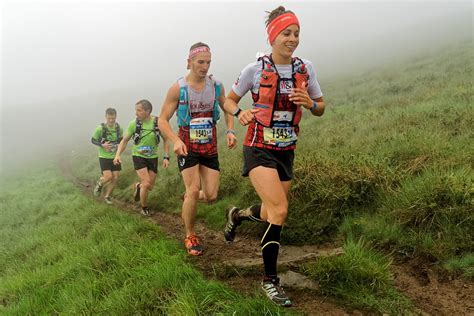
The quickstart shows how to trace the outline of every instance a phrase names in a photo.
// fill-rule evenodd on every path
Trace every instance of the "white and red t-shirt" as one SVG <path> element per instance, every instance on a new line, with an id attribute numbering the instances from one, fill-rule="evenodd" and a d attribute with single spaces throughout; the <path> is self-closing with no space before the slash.
<path id="1" fill-rule="evenodd" d="M 254 120 L 249 124 L 246 136 L 244 141 L 244 145 L 270 149 L 283 150 L 293 150 L 296 146 L 296 142 L 299 131 L 299 126 L 285 126 L 281 124 L 278 126 L 270 128 L 265 127 Z M 258 94 L 262 69 L 262 61 L 257 61 L 247 65 L 241 72 L 237 80 L 232 87 L 233 91 L 241 98 L 250 90 L 255 101 Z M 293 88 L 292 74 L 293 68 L 291 64 L 285 65 L 275 65 L 281 79 L 280 82 L 280 93 L 273 117 L 277 116 L 281 117 L 285 115 L 291 116 L 295 113 L 288 113 L 290 108 L 294 108 L 294 106 L 288 98 Z M 309 60 L 302 59 L 309 74 L 308 91 L 309 95 L 313 100 L 323 96 L 313 65 Z"/>

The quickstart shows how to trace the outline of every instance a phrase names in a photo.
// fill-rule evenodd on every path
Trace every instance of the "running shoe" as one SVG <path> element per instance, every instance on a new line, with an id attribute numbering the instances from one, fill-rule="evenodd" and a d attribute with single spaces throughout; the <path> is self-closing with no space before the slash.
<path id="1" fill-rule="evenodd" d="M 152 214 L 149 208 L 147 207 L 142 207 L 141 212 L 142 215 L 147 216 L 151 216 Z"/>
<path id="2" fill-rule="evenodd" d="M 224 230 L 224 236 L 227 243 L 230 243 L 234 241 L 236 228 L 241 224 L 241 220 L 239 220 L 237 214 L 239 210 L 237 207 L 231 207 L 227 212 L 226 214 L 227 222 L 226 226 Z"/>
<path id="3" fill-rule="evenodd" d="M 110 204 L 114 204 L 113 203 L 110 196 L 106 196 L 104 199 L 104 202 L 110 205 Z"/>
<path id="4" fill-rule="evenodd" d="M 135 190 L 133 196 L 135 201 L 139 201 L 140 199 L 140 183 L 136 183 L 135 188 Z"/>
<path id="5" fill-rule="evenodd" d="M 196 235 L 192 235 L 183 240 L 184 241 L 185 247 L 188 253 L 188 254 L 196 256 L 202 255 L 202 254 L 204 250 L 203 246 L 200 243 Z"/>
<path id="6" fill-rule="evenodd" d="M 275 277 L 277 278 L 265 278 L 262 282 L 262 288 L 268 298 L 274 303 L 280 306 L 286 307 L 290 307 L 292 305 L 291 301 L 288 297 L 279 283 L 279 278 Z"/>
<path id="7" fill-rule="evenodd" d="M 95 186 L 93 191 L 94 195 L 98 197 L 99 196 L 100 196 L 103 185 L 101 184 L 100 180 L 98 180 Z"/>

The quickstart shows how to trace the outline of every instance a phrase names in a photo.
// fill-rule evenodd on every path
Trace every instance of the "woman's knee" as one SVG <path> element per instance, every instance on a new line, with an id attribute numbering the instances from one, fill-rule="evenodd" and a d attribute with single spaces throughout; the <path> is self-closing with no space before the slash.
<path id="1" fill-rule="evenodd" d="M 286 200 L 278 203 L 266 203 L 265 205 L 266 213 L 267 220 L 275 224 L 283 224 L 285 221 L 287 217 L 288 213 L 288 204 Z"/>

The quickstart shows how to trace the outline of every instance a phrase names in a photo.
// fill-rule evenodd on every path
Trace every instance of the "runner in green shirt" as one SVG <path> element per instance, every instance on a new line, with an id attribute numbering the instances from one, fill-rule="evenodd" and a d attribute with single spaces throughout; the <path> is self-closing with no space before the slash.
<path id="1" fill-rule="evenodd" d="M 136 182 L 134 196 L 135 201 L 140 201 L 142 209 L 142 214 L 148 216 L 152 215 L 147 205 L 148 194 L 152 189 L 155 183 L 158 164 L 158 146 L 161 136 L 158 129 L 158 117 L 152 116 L 152 104 L 147 100 L 141 100 L 135 104 L 136 119 L 131 121 L 122 140 L 119 145 L 113 161 L 118 166 L 121 162 L 120 155 L 124 150 L 129 140 L 133 138 L 134 144 L 132 150 L 132 156 L 134 167 L 141 181 L 137 183 Z M 163 168 L 168 168 L 169 164 L 169 147 L 166 139 L 163 143 L 164 147 Z"/>
<path id="2" fill-rule="evenodd" d="M 117 111 L 112 108 L 107 108 L 105 117 L 107 122 L 99 124 L 92 136 L 91 142 L 95 145 L 99 147 L 99 160 L 101 171 L 101 175 L 94 188 L 94 194 L 99 197 L 104 186 L 106 186 L 104 201 L 109 204 L 113 204 L 110 197 L 115 186 L 116 186 L 121 168 L 121 164 L 114 164 L 113 161 L 118 145 L 122 139 L 123 130 L 116 121 Z"/>

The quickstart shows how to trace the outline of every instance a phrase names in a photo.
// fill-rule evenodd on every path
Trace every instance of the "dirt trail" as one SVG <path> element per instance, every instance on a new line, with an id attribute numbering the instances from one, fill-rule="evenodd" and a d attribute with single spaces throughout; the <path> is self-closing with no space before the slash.
<path id="1" fill-rule="evenodd" d="M 241 293 L 252 294 L 259 290 L 259 282 L 262 266 L 259 243 L 254 237 L 244 234 L 238 234 L 234 243 L 230 244 L 225 244 L 222 232 L 208 229 L 201 223 L 197 222 L 195 227 L 197 233 L 205 243 L 205 255 L 198 257 L 189 257 L 189 261 L 196 266 L 210 279 L 215 279 L 225 282 Z M 422 315 L 474 315 L 474 283 L 461 280 L 450 280 L 440 281 L 433 271 L 425 266 L 405 265 L 393 265 L 396 287 L 411 299 L 416 306 L 415 313 Z M 298 264 L 316 257 L 338 255 L 342 253 L 342 249 L 329 244 L 328 245 L 282 246 L 279 258 L 279 264 L 286 272 L 280 274 L 282 284 L 293 301 L 293 308 L 302 312 L 307 315 L 363 315 L 368 313 L 338 306 L 335 301 L 322 295 L 317 289 L 318 284 L 296 273 Z M 178 215 L 159 212 L 147 219 L 160 226 L 164 233 L 181 243 L 183 238 L 183 228 L 181 219 Z M 60 165 L 64 177 L 72 182 L 86 194 L 92 196 L 92 183 L 81 182 L 72 175 L 68 159 L 61 159 Z M 124 211 L 131 213 L 140 213 L 137 205 L 114 199 L 114 204 Z"/>

